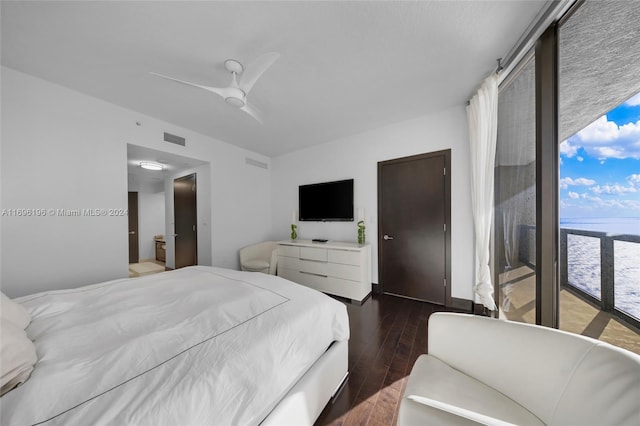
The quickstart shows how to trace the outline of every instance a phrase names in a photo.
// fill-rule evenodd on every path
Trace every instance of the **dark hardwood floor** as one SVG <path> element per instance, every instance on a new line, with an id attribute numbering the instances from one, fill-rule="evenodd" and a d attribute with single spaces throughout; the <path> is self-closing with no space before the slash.
<path id="1" fill-rule="evenodd" d="M 324 409 L 314 425 L 392 425 L 396 423 L 400 399 L 405 387 L 407 378 L 417 357 L 427 351 L 427 321 L 432 312 L 452 310 L 437 305 L 386 295 L 374 294 L 360 306 L 347 303 L 350 322 L 351 337 L 349 343 L 349 378 L 344 388 L 337 398 Z"/>

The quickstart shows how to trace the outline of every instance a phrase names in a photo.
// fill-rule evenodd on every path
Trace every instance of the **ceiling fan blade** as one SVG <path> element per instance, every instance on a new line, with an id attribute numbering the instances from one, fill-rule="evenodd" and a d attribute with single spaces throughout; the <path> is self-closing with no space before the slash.
<path id="1" fill-rule="evenodd" d="M 242 107 L 239 109 L 245 112 L 251 116 L 257 121 L 261 124 L 262 124 L 262 120 L 260 116 L 261 115 L 257 109 L 251 105 L 250 104 L 246 104 Z"/>
<path id="2" fill-rule="evenodd" d="M 262 55 L 248 65 L 242 74 L 241 79 L 239 84 L 239 88 L 248 94 L 260 76 L 280 57 L 279 53 L 272 52 Z"/>
<path id="3" fill-rule="evenodd" d="M 190 86 L 198 88 L 203 89 L 216 94 L 220 96 L 225 99 L 231 95 L 229 88 L 219 88 L 201 85 L 160 74 L 154 72 L 150 72 L 150 74 L 169 80 L 173 81 Z"/>

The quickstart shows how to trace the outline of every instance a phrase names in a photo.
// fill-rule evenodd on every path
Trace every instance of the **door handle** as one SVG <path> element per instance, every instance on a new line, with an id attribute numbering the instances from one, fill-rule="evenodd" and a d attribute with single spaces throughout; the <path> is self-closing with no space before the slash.
<path id="1" fill-rule="evenodd" d="M 133 235 L 137 232 L 134 231 L 129 231 L 129 235 Z"/>
<path id="2" fill-rule="evenodd" d="M 172 234 L 173 237 L 177 237 L 179 235 L 177 234 Z"/>
<path id="3" fill-rule="evenodd" d="M 391 236 L 385 234 L 383 237 L 384 240 L 392 240 L 395 238 Z"/>

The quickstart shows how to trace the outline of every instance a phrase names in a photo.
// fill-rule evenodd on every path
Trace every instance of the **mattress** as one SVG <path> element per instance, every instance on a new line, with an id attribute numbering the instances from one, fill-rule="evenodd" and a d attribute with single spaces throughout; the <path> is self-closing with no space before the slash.
<path id="1" fill-rule="evenodd" d="M 149 276 L 111 281 L 75 289 L 40 293 L 17 299 L 33 316 L 27 332 L 37 348 L 38 362 L 27 382 L 0 398 L 1 425 L 114 424 L 163 425 L 190 424 L 259 424 L 332 342 L 349 339 L 348 319 L 345 305 L 316 291 L 275 276 L 199 266 Z"/>

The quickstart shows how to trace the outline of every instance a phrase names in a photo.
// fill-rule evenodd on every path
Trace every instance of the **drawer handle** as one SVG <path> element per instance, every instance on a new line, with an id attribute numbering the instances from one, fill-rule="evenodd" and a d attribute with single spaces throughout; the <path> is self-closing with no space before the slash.
<path id="1" fill-rule="evenodd" d="M 311 259 L 304 258 L 300 257 L 300 260 L 307 261 L 315 262 L 320 263 L 327 263 L 327 261 Z"/>
<path id="2" fill-rule="evenodd" d="M 302 271 L 300 271 L 300 273 L 310 275 L 326 278 L 329 276 L 325 275 L 313 273 Z"/>

